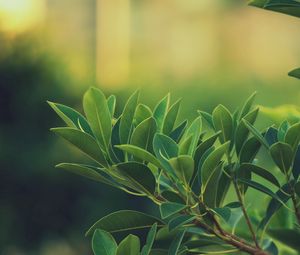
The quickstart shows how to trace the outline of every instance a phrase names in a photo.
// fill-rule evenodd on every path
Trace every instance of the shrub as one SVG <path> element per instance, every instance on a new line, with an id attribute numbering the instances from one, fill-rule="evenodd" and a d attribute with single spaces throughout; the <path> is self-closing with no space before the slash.
<path id="1" fill-rule="evenodd" d="M 242 107 L 231 113 L 224 105 L 219 105 L 210 113 L 199 111 L 199 116 L 188 125 L 187 119 L 176 125 L 180 104 L 180 99 L 170 106 L 170 94 L 158 102 L 153 111 L 146 105 L 138 102 L 140 92 L 135 92 L 128 100 L 120 117 L 115 114 L 116 99 L 113 95 L 107 98 L 99 89 L 91 88 L 83 96 L 83 106 L 86 117 L 64 105 L 50 102 L 49 104 L 68 126 L 50 129 L 86 154 L 94 164 L 61 163 L 57 167 L 114 187 L 135 196 L 147 197 L 159 207 L 160 218 L 136 211 L 124 210 L 110 214 L 96 222 L 87 232 L 87 236 L 92 236 L 92 247 L 95 255 L 128 255 L 223 254 L 238 254 L 242 252 L 250 254 L 278 254 L 277 240 L 292 249 L 299 250 L 300 233 L 299 229 L 300 217 L 299 205 L 300 187 L 299 177 L 300 173 L 300 123 L 292 124 L 285 120 L 279 127 L 272 126 L 261 132 L 254 126 L 259 110 L 252 107 L 255 93 L 248 98 Z M 267 169 L 255 158 L 262 153 L 264 158 L 271 157 L 279 171 L 271 167 Z M 281 222 L 291 216 L 294 223 L 291 227 L 281 224 L 279 228 L 272 227 L 271 220 L 274 215 Z M 140 239 L 131 233 L 136 230 L 148 232 L 144 247 L 140 249 Z M 255 199 L 250 207 L 245 200 L 245 194 L 251 189 L 255 190 Z M 129 234 L 118 245 L 112 235 L 118 233 Z M 255 213 L 254 207 L 263 211 L 262 216 Z"/>

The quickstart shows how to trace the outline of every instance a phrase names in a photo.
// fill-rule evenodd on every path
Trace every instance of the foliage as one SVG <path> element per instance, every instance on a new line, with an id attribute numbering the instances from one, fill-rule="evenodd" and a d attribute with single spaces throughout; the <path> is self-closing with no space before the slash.
<path id="1" fill-rule="evenodd" d="M 290 123 L 286 120 L 278 127 L 273 126 L 261 131 L 254 126 L 259 109 L 252 106 L 256 94 L 251 95 L 245 102 L 243 106 L 232 113 L 224 105 L 219 105 L 210 113 L 199 111 L 199 116 L 188 125 L 186 120 L 177 124 L 180 101 L 170 104 L 170 94 L 157 103 L 154 109 L 139 103 L 139 92 L 135 92 L 128 100 L 120 116 L 115 115 L 116 96 L 106 97 L 98 88 L 90 88 L 83 97 L 83 107 L 85 116 L 70 108 L 60 104 L 49 102 L 50 105 L 66 124 L 67 127 L 52 128 L 52 131 L 65 139 L 84 153 L 91 159 L 92 164 L 64 163 L 56 166 L 119 189 L 132 195 L 147 197 L 159 207 L 160 218 L 136 211 L 123 210 L 108 215 L 98 221 L 87 231 L 87 235 L 92 237 L 92 247 L 95 255 L 111 255 L 126 254 L 130 255 L 191 254 L 278 254 L 278 242 L 292 249 L 298 250 L 300 214 L 300 184 L 299 180 L 300 170 L 300 123 Z M 280 228 L 272 228 L 272 218 L 284 222 L 288 216 L 295 222 L 290 226 L 281 224 Z M 257 159 L 258 155 L 272 158 L 276 168 L 264 166 Z M 256 203 L 250 206 L 246 202 L 246 195 L 250 190 L 256 193 Z M 262 215 L 254 213 L 253 207 L 260 208 L 266 199 L 268 204 Z M 141 236 L 146 232 L 148 237 L 144 241 L 132 233 L 138 231 Z M 124 238 L 120 243 L 115 242 L 120 235 Z"/>

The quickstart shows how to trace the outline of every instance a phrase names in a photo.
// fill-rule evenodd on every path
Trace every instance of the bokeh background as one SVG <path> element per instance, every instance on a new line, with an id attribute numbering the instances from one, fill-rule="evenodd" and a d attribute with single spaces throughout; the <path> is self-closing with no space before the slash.
<path id="1" fill-rule="evenodd" d="M 46 100 L 64 103 L 81 110 L 81 96 L 89 86 L 98 86 L 108 94 L 115 93 L 118 99 L 118 111 L 120 112 L 128 95 L 140 87 L 142 100 L 153 106 L 156 101 L 171 90 L 174 100 L 183 97 L 181 117 L 191 118 L 196 116 L 196 109 L 210 110 L 220 102 L 232 109 L 254 91 L 258 91 L 257 103 L 262 105 L 262 114 L 266 117 L 264 121 L 260 120 L 259 125 L 263 126 L 272 122 L 279 123 L 285 116 L 299 118 L 300 82 L 287 76 L 287 72 L 300 65 L 300 21 L 295 18 L 246 6 L 246 1 L 230 0 L 83 0 L 0 0 L 0 255 L 68 255 L 91 254 L 89 240 L 84 237 L 84 232 L 94 221 L 108 213 L 123 208 L 131 209 L 152 210 L 148 203 L 107 187 L 55 169 L 54 165 L 60 162 L 80 161 L 82 155 L 49 132 L 49 128 L 62 124 L 48 106 Z"/>

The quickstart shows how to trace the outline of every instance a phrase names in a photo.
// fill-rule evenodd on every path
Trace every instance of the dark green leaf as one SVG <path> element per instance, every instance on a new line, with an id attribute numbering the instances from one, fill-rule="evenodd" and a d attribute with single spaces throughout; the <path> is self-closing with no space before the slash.
<path id="1" fill-rule="evenodd" d="M 185 185 L 188 186 L 193 175 L 194 169 L 194 161 L 192 157 L 187 155 L 180 155 L 180 156 L 170 159 L 169 161 L 176 174 L 180 180 L 182 180 Z"/>
<path id="2" fill-rule="evenodd" d="M 116 255 L 117 247 L 117 245 L 114 239 L 111 235 L 111 234 L 106 232 L 106 231 L 99 229 L 98 229 L 94 232 L 92 240 L 92 248 L 94 255 Z"/>
<path id="3" fill-rule="evenodd" d="M 97 140 L 104 151 L 108 153 L 108 150 L 111 137 L 112 129 L 112 124 L 111 115 L 108 108 L 107 101 L 103 93 L 98 89 L 94 88 L 90 88 L 84 95 L 83 100 L 83 106 L 85 114 L 93 132 Z"/>
<path id="4" fill-rule="evenodd" d="M 172 131 L 173 129 L 178 116 L 178 114 L 180 107 L 181 99 L 180 99 L 174 103 L 170 108 L 165 118 L 163 126 L 163 133 L 167 135 L 169 135 Z"/>
<path id="5" fill-rule="evenodd" d="M 289 170 L 291 166 L 293 158 L 293 152 L 291 146 L 288 144 L 280 142 L 273 144 L 270 148 L 270 152 L 273 159 L 276 164 L 280 169 L 283 173 L 288 173 Z"/>
<path id="6" fill-rule="evenodd" d="M 61 104 L 50 102 L 48 100 L 48 103 L 52 108 L 61 118 L 69 127 L 73 127 L 76 128 L 81 129 L 92 136 L 94 136 L 92 131 L 87 121 L 80 113 L 73 109 L 67 106 Z"/>
<path id="7" fill-rule="evenodd" d="M 92 159 L 99 163 L 101 165 L 106 167 L 108 164 L 101 149 L 93 137 L 88 134 L 81 131 L 77 129 L 64 127 L 66 128 L 54 128 L 50 129 L 57 134 L 62 137 L 75 146 L 87 155 Z"/>
<path id="8" fill-rule="evenodd" d="M 187 208 L 187 206 L 183 204 L 181 204 L 170 202 L 165 202 L 160 205 L 160 212 L 162 219 L 168 218 L 169 217 L 177 213 L 178 213 Z"/>
<path id="9" fill-rule="evenodd" d="M 116 255 L 140 255 L 140 241 L 138 237 L 134 235 L 131 234 L 121 241 L 117 249 L 117 251 Z"/>
<path id="10" fill-rule="evenodd" d="M 289 72 L 288 75 L 292 77 L 300 79 L 300 68 L 296 68 L 298 69 L 295 69 Z"/>
<path id="11" fill-rule="evenodd" d="M 216 201 L 216 205 L 217 207 L 221 207 L 223 204 L 227 194 L 228 193 L 231 182 L 231 179 L 223 171 L 220 176 L 217 188 Z"/>
<path id="12" fill-rule="evenodd" d="M 119 131 L 120 141 L 123 144 L 128 144 L 130 140 L 131 133 L 133 128 L 134 117 L 139 97 L 139 92 L 137 91 L 131 95 L 126 104 L 122 113 L 120 121 L 120 127 Z"/>
<path id="13" fill-rule="evenodd" d="M 134 230 L 139 229 L 150 229 L 154 223 L 158 223 L 158 226 L 162 226 L 163 222 L 157 218 L 141 212 L 128 210 L 121 210 L 123 211 L 118 211 L 110 214 L 97 221 L 87 232 L 86 235 L 92 234 L 95 230 L 95 229 L 99 228 L 111 233 L 121 232 L 125 232 Z"/>
<path id="14" fill-rule="evenodd" d="M 207 123 L 208 123 L 210 127 L 214 129 L 214 126 L 213 119 L 212 115 L 206 112 L 202 111 L 199 111 L 198 109 L 198 113 L 203 117 L 201 118 L 205 119 Z"/>
<path id="15" fill-rule="evenodd" d="M 246 101 L 242 108 L 240 115 L 240 119 L 239 117 L 240 120 L 246 116 L 250 111 L 256 96 L 257 92 L 254 92 Z"/>
<path id="16" fill-rule="evenodd" d="M 240 166 L 239 171 L 243 171 L 247 172 L 248 171 L 253 173 L 263 178 L 276 186 L 280 188 L 280 184 L 276 177 L 271 173 L 265 169 L 259 166 L 252 164 L 248 163 L 244 163 Z"/>
<path id="17" fill-rule="evenodd" d="M 300 122 L 293 125 L 288 129 L 286 134 L 285 137 L 285 142 L 289 144 L 292 148 L 293 152 L 295 153 L 298 147 L 300 140 Z"/>
<path id="18" fill-rule="evenodd" d="M 255 138 L 264 146 L 265 146 L 268 150 L 269 146 L 267 142 L 258 130 L 246 120 L 244 119 L 242 120 L 246 126 Z"/>
<path id="19" fill-rule="evenodd" d="M 297 150 L 296 152 L 295 159 L 294 159 L 292 172 L 295 179 L 296 180 L 298 180 L 300 173 L 300 145 L 299 145 Z"/>
<path id="20" fill-rule="evenodd" d="M 185 203 L 185 202 L 179 194 L 172 191 L 166 190 L 164 190 L 161 194 L 161 196 L 170 202 L 181 203 Z"/>
<path id="21" fill-rule="evenodd" d="M 221 143 L 223 143 L 231 139 L 233 128 L 233 121 L 232 116 L 228 110 L 227 108 L 226 108 L 222 105 L 218 105 L 214 110 L 212 114 L 213 119 L 213 123 L 216 131 L 221 131 L 220 138 Z"/>
<path id="22" fill-rule="evenodd" d="M 261 147 L 261 143 L 255 138 L 257 137 L 251 137 L 246 141 L 242 147 L 239 157 L 240 159 L 240 163 L 249 162 L 251 163 L 254 159 L 256 156 L 258 152 Z"/>
<path id="23" fill-rule="evenodd" d="M 283 229 L 272 229 L 268 230 L 268 234 L 272 237 L 276 239 L 287 246 L 295 250 L 295 251 L 299 251 L 300 249 L 300 242 L 299 244 L 300 236 L 300 232 L 296 230 L 291 229 L 287 229 L 281 228 Z"/>
<path id="24" fill-rule="evenodd" d="M 292 0 L 270 0 L 265 4 L 264 8 L 270 10 L 274 11 L 279 12 L 297 17 L 300 17 L 300 2 Z"/>
<path id="25" fill-rule="evenodd" d="M 268 128 L 268 129 L 264 137 L 268 143 L 269 145 L 270 146 L 277 142 L 278 142 L 278 130 L 276 128 L 272 127 Z"/>
<path id="26" fill-rule="evenodd" d="M 120 122 L 120 118 L 119 118 L 114 125 L 112 130 L 111 143 L 111 147 L 113 152 L 116 156 L 118 158 L 119 162 L 123 162 L 125 159 L 123 151 L 122 151 L 115 146 L 121 144 L 119 134 Z"/>
<path id="27" fill-rule="evenodd" d="M 182 242 L 183 238 L 185 234 L 185 230 L 178 232 L 172 242 L 169 249 L 168 254 L 169 255 L 177 255 L 177 253 L 179 249 Z"/>
<path id="28" fill-rule="evenodd" d="M 297 182 L 295 185 L 295 191 L 299 198 L 300 196 L 300 182 Z"/>
<path id="29" fill-rule="evenodd" d="M 188 121 L 186 120 L 184 121 L 180 124 L 170 133 L 169 137 L 173 139 L 174 141 L 178 143 L 183 135 L 186 128 L 188 124 Z"/>
<path id="30" fill-rule="evenodd" d="M 158 130 L 159 132 L 162 131 L 162 130 L 164 123 L 165 118 L 167 114 L 168 109 L 170 100 L 170 94 L 169 94 L 163 98 L 156 106 L 153 112 L 153 117 L 155 118 L 157 125 Z"/>
<path id="31" fill-rule="evenodd" d="M 149 255 L 153 245 L 155 238 L 157 230 L 157 223 L 154 223 L 151 228 L 147 236 L 146 243 L 141 252 L 141 255 Z"/>
<path id="32" fill-rule="evenodd" d="M 277 137 L 278 141 L 284 142 L 285 140 L 285 136 L 287 132 L 287 131 L 290 127 L 290 125 L 288 121 L 286 120 L 284 121 L 283 121 L 279 127 L 278 132 L 278 133 Z"/>
<path id="33" fill-rule="evenodd" d="M 168 224 L 169 231 L 172 231 L 182 226 L 192 222 L 196 217 L 197 216 L 187 215 L 181 215 L 177 217 L 170 220 Z"/>
<path id="34" fill-rule="evenodd" d="M 132 182 L 137 189 L 151 196 L 155 191 L 156 181 L 150 169 L 145 165 L 141 163 L 135 162 L 124 162 L 126 163 L 121 163 L 117 165 L 117 167 L 121 172 L 122 173 L 126 173 L 126 177 Z"/>
<path id="35" fill-rule="evenodd" d="M 229 146 L 229 142 L 225 142 L 227 143 L 223 144 L 214 150 L 206 159 L 203 164 L 201 171 L 202 191 L 203 193 L 209 180 L 219 164 L 219 163 L 223 156 L 228 150 Z"/>
<path id="36" fill-rule="evenodd" d="M 224 208 L 215 208 L 211 210 L 226 222 L 228 222 L 230 218 L 231 214 L 231 212 L 230 208 L 226 207 L 222 207 Z"/>
<path id="37" fill-rule="evenodd" d="M 153 249 L 152 251 L 151 249 L 150 255 L 168 255 L 168 250 L 160 249 Z"/>

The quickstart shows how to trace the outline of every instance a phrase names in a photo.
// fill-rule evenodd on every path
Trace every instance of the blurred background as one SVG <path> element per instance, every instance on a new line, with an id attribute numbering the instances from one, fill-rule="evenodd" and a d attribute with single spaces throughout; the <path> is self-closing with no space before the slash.
<path id="1" fill-rule="evenodd" d="M 171 90 L 174 99 L 183 97 L 182 117 L 191 118 L 196 116 L 196 109 L 210 110 L 220 102 L 233 109 L 254 91 L 258 91 L 257 103 L 261 105 L 265 120 L 258 124 L 262 126 L 272 122 L 279 123 L 283 117 L 299 118 L 300 85 L 298 80 L 287 77 L 287 72 L 300 65 L 300 21 L 295 18 L 250 7 L 243 0 L 143 0 L 0 0 L 0 255 L 68 255 L 91 254 L 89 240 L 84 237 L 85 230 L 99 218 L 115 210 L 139 208 L 146 211 L 152 209 L 145 201 L 134 198 L 113 189 L 55 169 L 54 165 L 60 162 L 80 162 L 82 155 L 49 132 L 49 128 L 63 124 L 46 104 L 46 100 L 64 103 L 81 110 L 81 96 L 89 86 L 98 86 L 108 94 L 115 93 L 118 98 L 118 111 L 120 112 L 128 95 L 137 88 L 141 89 L 142 100 L 153 106 L 156 101 Z"/>

